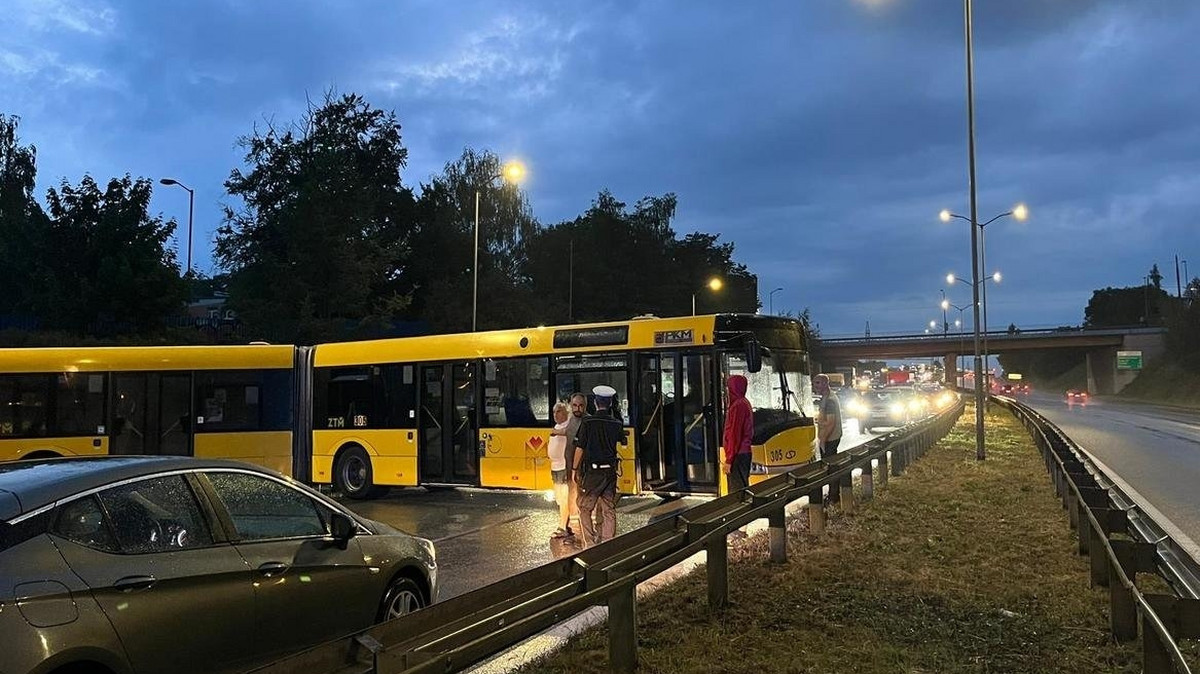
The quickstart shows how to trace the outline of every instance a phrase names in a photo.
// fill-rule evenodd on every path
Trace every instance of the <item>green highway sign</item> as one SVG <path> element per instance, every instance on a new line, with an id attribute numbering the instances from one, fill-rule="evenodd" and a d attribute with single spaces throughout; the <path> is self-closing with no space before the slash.
<path id="1" fill-rule="evenodd" d="M 1122 370 L 1142 370 L 1142 351 L 1117 351 L 1117 369 Z"/>

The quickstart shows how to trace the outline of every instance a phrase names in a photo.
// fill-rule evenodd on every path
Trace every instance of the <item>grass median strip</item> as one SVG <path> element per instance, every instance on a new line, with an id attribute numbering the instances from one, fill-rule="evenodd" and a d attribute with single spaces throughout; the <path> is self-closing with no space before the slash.
<path id="1" fill-rule="evenodd" d="M 709 612 L 703 568 L 638 604 L 639 660 L 642 672 L 852 672 L 870 674 L 965 672 L 1137 672 L 1141 670 L 1138 645 L 1113 645 L 1108 635 L 1106 593 L 1089 587 L 1087 558 L 1076 555 L 1076 545 L 1038 454 L 1025 430 L 1006 412 L 995 407 L 987 420 L 987 461 L 975 461 L 973 411 L 969 408 L 953 431 L 901 477 L 876 490 L 875 498 L 847 517 L 834 513 L 825 535 L 811 535 L 802 517 L 789 523 L 788 564 L 769 564 L 765 536 L 752 537 L 732 547 L 729 586 L 732 607 L 716 614 Z M 574 638 L 565 648 L 522 672 L 608 672 L 607 630 L 602 626 Z"/>

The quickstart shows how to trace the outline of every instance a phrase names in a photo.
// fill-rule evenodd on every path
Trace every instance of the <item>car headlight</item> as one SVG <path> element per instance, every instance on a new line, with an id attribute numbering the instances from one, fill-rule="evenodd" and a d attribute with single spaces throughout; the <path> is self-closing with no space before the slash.
<path id="1" fill-rule="evenodd" d="M 847 407 L 849 412 L 853 414 L 863 414 L 866 410 L 865 405 L 861 401 L 853 400 L 848 403 Z"/>
<path id="2" fill-rule="evenodd" d="M 890 408 L 891 413 L 895 416 L 902 416 L 905 412 L 905 406 L 901 403 L 894 403 Z"/>

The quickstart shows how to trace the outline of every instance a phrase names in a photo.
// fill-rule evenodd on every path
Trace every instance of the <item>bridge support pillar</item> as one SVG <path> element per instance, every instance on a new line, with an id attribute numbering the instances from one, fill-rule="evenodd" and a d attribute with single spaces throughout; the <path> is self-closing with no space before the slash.
<path id="1" fill-rule="evenodd" d="M 957 385 L 958 372 L 957 367 L 957 360 L 960 354 L 952 353 L 947 353 L 943 358 L 945 385 L 952 387 Z"/>

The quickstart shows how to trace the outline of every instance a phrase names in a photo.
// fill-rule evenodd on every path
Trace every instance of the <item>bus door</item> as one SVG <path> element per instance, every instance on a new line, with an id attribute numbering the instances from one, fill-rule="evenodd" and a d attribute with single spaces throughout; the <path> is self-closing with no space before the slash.
<path id="1" fill-rule="evenodd" d="M 674 436 L 675 420 L 675 377 L 677 353 L 640 353 L 637 362 L 637 387 L 639 418 L 634 425 L 638 434 L 638 451 L 644 489 L 655 491 L 672 491 L 677 487 L 678 479 L 676 468 L 678 455 Z"/>
<path id="2" fill-rule="evenodd" d="M 186 373 L 114 373 L 113 377 L 112 424 L 110 431 L 110 454 L 157 454 L 186 456 L 192 454 L 192 432 L 191 375 Z"/>
<path id="3" fill-rule="evenodd" d="M 421 483 L 475 485 L 479 483 L 479 460 L 476 412 L 477 381 L 474 362 L 462 362 L 420 365 L 419 379 L 421 386 L 418 428 L 420 442 L 418 449 Z"/>
<path id="4" fill-rule="evenodd" d="M 714 360 L 711 353 L 685 353 L 680 358 L 680 367 L 677 388 L 679 404 L 678 417 L 682 434 L 678 439 L 684 449 L 682 470 L 689 492 L 715 492 L 718 487 L 719 461 L 719 441 L 717 431 L 717 406 L 721 399 L 716 389 L 721 383 L 715 375 Z"/>
<path id="5" fill-rule="evenodd" d="M 657 352 L 639 355 L 638 362 L 640 420 L 638 424 L 640 458 L 646 487 L 652 491 L 687 493 L 708 493 L 717 489 L 718 445 L 716 429 L 715 383 L 712 354 L 703 353 Z"/>

